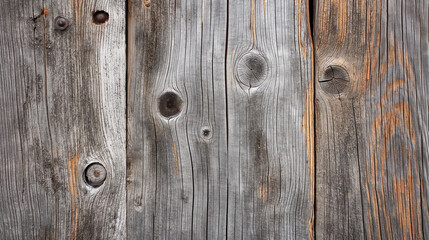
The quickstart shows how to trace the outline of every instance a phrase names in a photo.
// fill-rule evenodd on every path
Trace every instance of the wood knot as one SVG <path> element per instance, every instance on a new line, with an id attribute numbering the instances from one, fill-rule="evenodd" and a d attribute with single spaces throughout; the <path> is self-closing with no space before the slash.
<path id="1" fill-rule="evenodd" d="M 264 56 L 260 53 L 256 51 L 251 51 L 241 56 L 236 65 L 236 69 L 235 70 L 238 81 L 245 85 L 249 87 L 257 87 L 267 78 L 268 74 L 268 64 Z"/>
<path id="2" fill-rule="evenodd" d="M 160 96 L 158 103 L 158 106 L 160 114 L 166 118 L 170 118 L 176 116 L 181 110 L 183 101 L 182 100 L 176 93 L 172 92 L 166 92 Z"/>
<path id="3" fill-rule="evenodd" d="M 59 16 L 55 18 L 54 28 L 57 30 L 63 31 L 68 28 L 69 24 L 69 23 L 68 19 L 67 19 L 63 17 Z"/>
<path id="4" fill-rule="evenodd" d="M 103 11 L 97 11 L 93 13 L 93 23 L 99 25 L 103 24 L 108 21 L 109 17 L 109 14 L 107 12 Z"/>
<path id="5" fill-rule="evenodd" d="M 89 165 L 88 165 L 85 170 L 85 179 L 86 183 L 95 188 L 99 187 L 100 186 L 104 183 L 107 174 L 105 169 L 104 166 L 99 163 L 93 163 Z"/>
<path id="6" fill-rule="evenodd" d="M 349 86 L 350 82 L 349 76 L 347 71 L 342 67 L 335 65 L 331 65 L 333 66 L 328 66 L 325 70 L 323 74 L 323 77 L 319 81 L 320 86 L 325 93 L 332 94 L 339 94 L 345 91 L 345 89 Z"/>

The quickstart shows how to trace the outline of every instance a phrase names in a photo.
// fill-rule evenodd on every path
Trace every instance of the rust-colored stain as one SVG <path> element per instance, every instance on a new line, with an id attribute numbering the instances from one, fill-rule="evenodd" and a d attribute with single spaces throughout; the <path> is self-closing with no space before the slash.
<path id="1" fill-rule="evenodd" d="M 304 114 L 302 122 L 302 129 L 304 132 L 307 154 L 309 167 L 310 181 L 310 196 L 312 200 L 313 207 L 312 208 L 312 216 L 308 223 L 309 225 L 309 239 L 314 239 L 314 219 L 315 189 L 315 164 L 314 157 L 315 153 L 314 140 L 314 79 L 313 76 L 307 88 L 305 96 L 305 101 Z"/>
<path id="2" fill-rule="evenodd" d="M 176 163 L 176 175 L 179 176 L 179 165 L 177 152 L 176 148 L 176 144 L 177 143 L 173 142 L 173 146 L 174 152 Z"/>
<path id="3" fill-rule="evenodd" d="M 301 28 L 302 30 L 302 25 L 303 15 L 305 14 L 302 9 L 302 0 L 296 0 L 297 11 L 298 29 L 298 41 L 302 54 L 303 55 L 305 60 L 307 59 L 307 45 L 303 44 L 302 38 L 302 34 L 307 35 L 309 34 L 305 33 L 302 33 Z M 308 22 L 304 24 L 308 24 L 310 22 Z"/>
<path id="4" fill-rule="evenodd" d="M 69 189 L 71 197 L 72 217 L 72 239 L 77 239 L 78 217 L 78 206 L 77 202 L 78 198 L 77 191 L 77 181 L 78 177 L 77 168 L 77 164 L 79 160 L 79 154 L 70 156 L 70 154 L 69 153 L 68 168 Z"/>
<path id="5" fill-rule="evenodd" d="M 150 7 L 151 5 L 151 1 L 149 0 L 145 0 L 143 1 L 144 3 L 145 8 L 146 7 Z"/>
<path id="6" fill-rule="evenodd" d="M 49 9 L 48 8 L 44 8 L 44 12 L 43 10 L 45 16 L 48 16 L 49 14 Z"/>
<path id="7" fill-rule="evenodd" d="M 263 186 L 259 186 L 259 196 L 260 198 L 264 198 L 266 195 L 265 188 L 264 190 Z"/>
<path id="8" fill-rule="evenodd" d="M 77 23 L 81 22 L 82 18 L 83 8 L 84 7 L 83 0 L 72 0 L 72 6 L 76 19 L 76 23 Z"/>
<path id="9" fill-rule="evenodd" d="M 256 44 L 256 21 L 255 4 L 255 0 L 251 0 L 251 33 L 252 39 L 254 44 Z"/>
<path id="10" fill-rule="evenodd" d="M 311 217 L 308 221 L 309 237 L 310 240 L 315 239 L 315 234 L 314 230 L 315 228 L 314 223 L 315 211 L 314 213 L 315 205 L 315 185 L 315 174 L 315 149 L 314 145 L 315 141 L 314 126 L 314 104 L 315 106 L 314 97 L 315 92 L 314 89 L 314 69 L 315 68 L 311 67 L 311 78 L 309 83 L 305 94 L 304 105 L 304 115 L 302 121 L 302 128 L 304 135 L 307 153 L 309 173 L 310 175 L 310 196 L 312 203 L 312 210 Z M 306 5 L 307 27 L 307 32 L 311 33 L 310 24 L 310 11 L 308 1 L 306 1 Z M 312 50 L 314 49 L 312 37 L 309 33 L 309 45 Z M 311 66 L 314 66 L 314 58 L 313 54 L 310 54 L 311 62 Z"/>
<path id="11" fill-rule="evenodd" d="M 386 81 L 388 68 L 402 69 L 403 76 L 394 78 L 392 82 L 385 84 L 385 88 L 379 103 L 375 105 L 378 114 L 372 123 L 370 149 L 371 149 L 370 160 L 366 162 L 367 167 L 366 174 L 369 178 L 365 186 L 367 190 L 367 198 L 373 211 L 367 214 L 371 223 L 371 215 L 375 218 L 373 222 L 379 223 L 383 217 L 385 224 L 385 229 L 388 239 L 393 239 L 395 230 L 393 221 L 399 223 L 403 238 L 418 238 L 422 231 L 421 226 L 420 199 L 416 198 L 416 190 L 421 184 L 415 179 L 420 179 L 416 151 L 416 136 L 412 108 L 407 101 L 408 97 L 399 97 L 412 95 L 413 91 L 408 90 L 415 88 L 415 76 L 407 51 L 402 49 L 401 44 L 395 42 L 393 34 L 390 34 L 389 41 L 387 61 L 381 64 L 378 58 L 378 51 L 374 51 L 374 57 L 370 58 L 371 52 L 367 51 L 365 66 L 367 73 L 366 77 L 367 81 L 361 90 L 365 91 L 371 84 L 371 89 L 379 89 L 380 81 Z M 398 162 L 405 167 L 400 168 L 400 173 L 388 171 L 388 166 Z M 392 137 L 399 137 L 402 141 L 403 146 L 395 146 L 396 150 L 392 149 Z M 373 47 L 380 48 L 379 36 L 372 36 Z M 388 209 L 387 205 L 394 199 L 394 209 Z M 378 237 L 381 238 L 381 227 L 378 223 Z M 387 191 L 387 187 L 393 185 L 393 193 Z M 375 188 L 375 183 L 380 184 L 381 188 Z M 381 71 L 377 71 L 378 63 Z"/>
<path id="12" fill-rule="evenodd" d="M 271 185 L 266 186 L 260 185 L 258 190 L 259 192 L 259 198 L 264 198 L 268 197 L 269 192 L 271 189 L 272 188 Z"/>
<path id="13" fill-rule="evenodd" d="M 347 36 L 348 5 L 348 1 L 340 0 L 332 0 L 328 1 L 324 1 L 321 6 L 322 9 L 319 9 L 318 23 L 320 28 L 319 32 L 324 40 L 329 38 L 333 31 L 330 29 L 334 28 L 336 31 L 336 38 L 337 44 L 341 44 L 345 42 L 346 34 Z"/>

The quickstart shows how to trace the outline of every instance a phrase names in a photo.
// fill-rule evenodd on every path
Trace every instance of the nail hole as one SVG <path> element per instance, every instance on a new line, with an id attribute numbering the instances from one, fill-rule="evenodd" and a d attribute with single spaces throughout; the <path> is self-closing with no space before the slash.
<path id="1" fill-rule="evenodd" d="M 109 14 L 107 12 L 103 11 L 96 11 L 93 15 L 93 23 L 97 24 L 98 25 L 104 24 L 104 23 L 108 21 L 109 17 Z"/>
<path id="2" fill-rule="evenodd" d="M 206 126 L 205 126 L 201 128 L 200 133 L 202 138 L 206 139 L 210 139 L 212 136 L 212 132 L 210 127 Z"/>
<path id="3" fill-rule="evenodd" d="M 58 16 L 58 17 L 55 18 L 55 21 L 54 28 L 57 30 L 63 31 L 64 30 L 69 26 L 69 22 L 66 18 Z"/>
<path id="4" fill-rule="evenodd" d="M 182 103 L 183 102 L 177 94 L 173 92 L 167 92 L 163 94 L 162 94 L 158 102 L 159 112 L 160 110 L 161 115 L 167 118 L 170 118 L 175 116 L 181 111 Z"/>
<path id="5" fill-rule="evenodd" d="M 88 165 L 85 170 L 85 182 L 89 185 L 95 188 L 96 188 L 102 185 L 104 182 L 106 178 L 107 173 L 105 168 L 104 167 L 104 166 L 99 163 L 93 163 L 89 165 Z"/>
<path id="6" fill-rule="evenodd" d="M 348 73 L 343 67 L 335 65 L 331 65 L 333 66 L 328 66 L 325 70 L 321 79 L 319 79 L 319 84 L 323 91 L 329 94 L 339 94 L 345 91 L 345 89 L 349 86 L 350 82 L 349 76 Z"/>

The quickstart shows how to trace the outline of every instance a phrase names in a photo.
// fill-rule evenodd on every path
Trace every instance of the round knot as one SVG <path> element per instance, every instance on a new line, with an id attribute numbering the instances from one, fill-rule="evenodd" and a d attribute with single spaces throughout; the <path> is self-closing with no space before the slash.
<path id="1" fill-rule="evenodd" d="M 69 22 L 66 18 L 58 16 L 58 17 L 55 18 L 55 21 L 54 28 L 57 30 L 63 31 L 64 30 L 69 26 Z"/>
<path id="2" fill-rule="evenodd" d="M 342 67 L 335 65 L 331 65 L 333 66 L 328 66 L 323 74 L 323 76 L 321 80 L 319 80 L 320 87 L 321 87 L 323 91 L 329 94 L 339 94 L 343 92 L 348 86 L 350 82 L 348 72 Z"/>
<path id="3" fill-rule="evenodd" d="M 109 17 L 109 14 L 107 12 L 103 11 L 96 11 L 93 15 L 93 23 L 97 24 L 98 25 L 104 24 L 104 23 L 108 21 Z"/>
<path id="4" fill-rule="evenodd" d="M 268 64 L 266 60 L 261 53 L 255 51 L 251 51 L 241 56 L 236 65 L 236 75 L 239 81 L 243 84 L 249 87 L 257 87 L 267 78 L 268 74 Z"/>
<path id="5" fill-rule="evenodd" d="M 167 118 L 170 118 L 176 116 L 181 110 L 183 101 L 181 99 L 176 93 L 172 92 L 166 92 L 159 97 L 158 104 L 159 111 L 161 115 Z"/>
<path id="6" fill-rule="evenodd" d="M 105 170 L 104 166 L 99 163 L 93 163 L 86 167 L 85 172 L 85 179 L 87 183 L 91 186 L 95 188 L 101 186 L 104 182 L 106 178 L 107 173 L 106 172 L 106 168 Z"/>

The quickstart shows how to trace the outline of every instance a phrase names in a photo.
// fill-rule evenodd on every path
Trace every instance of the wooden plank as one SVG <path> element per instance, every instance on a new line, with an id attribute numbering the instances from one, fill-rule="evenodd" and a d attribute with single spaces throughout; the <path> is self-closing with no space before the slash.
<path id="1" fill-rule="evenodd" d="M 287 3 L 272 3 L 236 1 L 188 1 L 174 4 L 167 1 L 130 1 L 129 6 L 128 64 L 129 80 L 128 114 L 127 177 L 127 233 L 130 238 L 159 238 L 163 239 L 188 238 L 259 238 L 266 236 L 273 238 L 307 238 L 312 227 L 312 208 L 309 164 L 313 162 L 312 114 L 313 96 L 311 79 L 312 69 L 311 41 L 308 37 L 308 6 L 300 1 Z M 245 64 L 254 64 L 263 72 L 250 72 Z M 170 98 L 170 108 L 165 110 L 163 102 Z M 258 78 L 265 78 L 260 83 Z"/>
<path id="2" fill-rule="evenodd" d="M 342 1 L 318 0 L 316 4 L 314 36 L 316 65 L 315 69 L 316 87 L 316 167 L 317 171 L 316 180 L 316 238 L 348 239 L 423 239 L 428 236 L 428 151 L 427 147 L 428 139 L 428 64 L 427 54 L 428 48 L 428 4 L 424 1 Z"/>
<path id="3" fill-rule="evenodd" d="M 313 172 L 313 128 L 312 123 L 313 89 L 312 76 L 313 66 L 312 49 L 309 28 L 308 2 L 299 0 L 277 1 L 229 1 L 228 43 L 227 54 L 228 131 L 228 239 L 306 239 L 312 236 L 312 191 L 311 176 Z"/>
<path id="4" fill-rule="evenodd" d="M 0 5 L 2 30 L 0 34 L 0 69 L 1 77 L 0 108 L 2 112 L 0 124 L 0 215 L 0 237 L 7 239 L 124 239 L 125 232 L 125 111 L 125 1 L 2 1 Z M 107 175 L 103 185 L 93 188 L 84 181 L 85 169 L 92 162 L 98 162 L 104 165 Z M 93 24 L 93 12 L 104 9 L 109 15 L 109 21 L 101 25 Z M 62 21 L 57 21 L 58 16 L 65 17 Z"/>
<path id="5" fill-rule="evenodd" d="M 141 1 L 131 0 L 128 4 L 128 115 L 127 172 L 127 234 L 130 239 L 225 239 L 226 233 L 227 189 L 226 181 L 227 161 L 227 144 L 225 80 L 225 61 L 227 6 L 225 1 Z"/>

